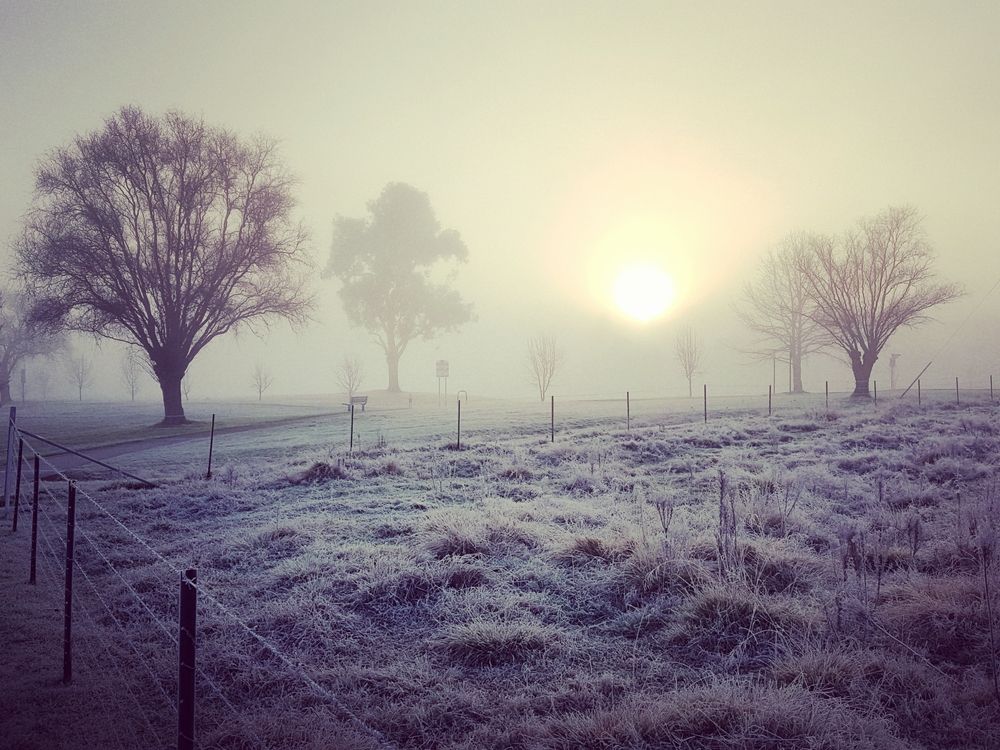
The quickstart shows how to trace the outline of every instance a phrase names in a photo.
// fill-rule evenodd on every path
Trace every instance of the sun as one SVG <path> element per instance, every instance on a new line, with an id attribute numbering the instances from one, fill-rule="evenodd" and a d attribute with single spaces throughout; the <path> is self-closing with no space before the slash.
<path id="1" fill-rule="evenodd" d="M 663 315 L 673 304 L 675 297 L 675 290 L 673 280 L 660 266 L 647 263 L 628 265 L 620 271 L 614 282 L 613 291 L 614 300 L 619 309 L 627 316 L 639 322 L 648 322 Z"/>

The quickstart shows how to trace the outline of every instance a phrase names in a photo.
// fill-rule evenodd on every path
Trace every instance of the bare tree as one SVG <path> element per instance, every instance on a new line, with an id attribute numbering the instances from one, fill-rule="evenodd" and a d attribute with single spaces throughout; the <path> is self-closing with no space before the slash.
<path id="1" fill-rule="evenodd" d="M 19 365 L 23 366 L 24 361 L 32 357 L 52 355 L 64 344 L 64 337 L 51 327 L 33 319 L 30 314 L 30 301 L 25 293 L 19 291 L 11 292 L 0 292 L 0 404 L 9 402 L 11 398 L 11 381 Z M 22 379 L 22 401 L 25 390 Z"/>
<path id="2" fill-rule="evenodd" d="M 264 366 L 262 361 L 258 360 L 255 365 L 253 373 L 253 383 L 258 395 L 258 401 L 262 401 L 262 394 L 273 384 L 273 378 Z"/>
<path id="3" fill-rule="evenodd" d="M 688 383 L 689 389 L 689 398 L 694 396 L 692 383 L 693 375 L 699 370 L 701 362 L 701 352 L 698 341 L 692 326 L 686 325 L 678 332 L 675 344 L 675 352 Z"/>
<path id="4" fill-rule="evenodd" d="M 362 380 L 364 376 L 364 369 L 361 363 L 356 357 L 350 356 L 345 356 L 338 370 L 337 381 L 339 385 L 347 395 L 349 400 L 360 388 Z"/>
<path id="5" fill-rule="evenodd" d="M 38 289 L 40 298 L 32 314 L 37 318 L 144 348 L 162 391 L 165 424 L 185 422 L 180 384 L 189 365 L 208 343 L 231 330 L 279 317 L 302 322 L 311 303 L 305 290 L 305 229 L 293 220 L 292 180 L 278 160 L 274 143 L 260 137 L 244 142 L 231 133 L 176 112 L 157 118 L 131 107 L 118 111 L 100 130 L 81 137 L 42 160 L 37 171 L 35 199 L 18 250 L 18 271 Z"/>
<path id="6" fill-rule="evenodd" d="M 802 271 L 802 259 L 810 250 L 813 240 L 803 232 L 785 237 L 778 249 L 762 258 L 756 279 L 745 286 L 743 295 L 744 305 L 736 309 L 744 323 L 760 338 L 749 346 L 749 352 L 761 359 L 772 359 L 781 354 L 789 363 L 791 379 L 790 388 L 793 393 L 802 393 L 802 361 L 809 355 L 819 351 L 832 342 L 826 331 L 808 316 L 809 298 L 806 280 Z"/>
<path id="7" fill-rule="evenodd" d="M 92 384 L 92 361 L 83 353 L 71 356 L 66 363 L 67 374 L 70 382 L 76 386 L 78 390 L 78 398 L 81 402 L 84 389 Z"/>
<path id="8" fill-rule="evenodd" d="M 559 349 L 555 336 L 540 335 L 529 339 L 528 344 L 528 365 L 539 394 L 540 401 L 544 402 L 555 374 L 563 360 L 563 352 Z"/>
<path id="9" fill-rule="evenodd" d="M 839 246 L 832 238 L 816 238 L 812 244 L 812 251 L 801 259 L 801 270 L 806 280 L 811 302 L 809 317 L 825 330 L 848 357 L 855 379 L 854 397 L 868 397 L 871 371 L 883 348 L 899 327 L 911 327 L 929 320 L 928 309 L 955 299 L 963 293 L 958 285 L 934 282 L 932 268 L 933 253 L 925 240 L 920 217 L 912 207 L 893 207 L 876 216 L 860 220 L 856 229 L 846 234 Z"/>
<path id="10" fill-rule="evenodd" d="M 190 394 L 191 390 L 191 381 L 190 372 L 186 372 L 181 382 L 181 386 L 184 402 L 189 401 Z"/>
<path id="11" fill-rule="evenodd" d="M 129 391 L 131 401 L 134 402 L 141 382 L 141 378 L 144 367 L 142 361 L 141 356 L 137 347 L 129 346 L 122 358 L 121 367 L 122 380 Z M 185 392 L 185 399 L 187 395 Z"/>

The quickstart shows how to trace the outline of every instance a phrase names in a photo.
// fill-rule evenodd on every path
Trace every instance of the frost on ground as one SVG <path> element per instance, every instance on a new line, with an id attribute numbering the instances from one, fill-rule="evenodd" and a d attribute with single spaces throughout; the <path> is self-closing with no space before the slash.
<path id="1" fill-rule="evenodd" d="M 553 445 L 530 435 L 491 441 L 481 434 L 459 452 L 446 442 L 378 446 L 351 454 L 316 449 L 272 451 L 257 437 L 253 453 L 221 466 L 209 482 L 197 470 L 156 490 L 138 490 L 96 479 L 82 485 L 177 567 L 196 566 L 203 587 L 227 606 L 227 614 L 203 599 L 199 614 L 199 733 L 205 748 L 728 748 L 988 748 L 1000 746 L 995 634 L 1000 614 L 996 552 L 1000 409 L 983 403 L 969 406 L 844 406 L 765 417 L 747 413 L 699 424 L 645 423 L 629 431 L 594 422 L 561 431 Z M 105 713 L 74 713 L 74 736 L 94 736 L 112 715 L 133 729 L 123 747 L 170 746 L 175 671 L 176 576 L 85 501 L 79 523 L 122 576 L 113 575 L 88 543 L 78 541 L 81 566 L 99 586 L 107 609 L 82 585 L 78 605 L 96 621 L 82 626 L 80 649 L 96 648 L 99 633 L 124 668 L 110 687 L 99 668 L 81 664 L 74 691 L 93 683 L 109 701 Z M 37 727 L 60 722 L 50 698 L 36 705 L 39 683 L 22 669 L 5 677 L 0 703 L 18 747 L 65 747 Z M 37 669 L 58 677 L 60 645 L 14 640 L 11 649 L 35 648 Z M 61 600 L 55 581 L 33 589 L 17 584 L 17 596 L 44 598 L 53 611 Z M 289 660 L 287 664 L 233 620 L 234 614 Z"/>

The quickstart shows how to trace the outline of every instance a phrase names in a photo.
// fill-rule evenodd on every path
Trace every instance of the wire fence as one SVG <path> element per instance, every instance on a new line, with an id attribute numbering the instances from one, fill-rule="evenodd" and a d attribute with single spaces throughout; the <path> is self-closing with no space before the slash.
<path id="1" fill-rule="evenodd" d="M 265 750 L 276 746 L 259 732 L 245 693 L 238 695 L 230 659 L 207 641 L 193 670 L 195 690 L 187 697 L 182 686 L 184 627 L 178 587 L 187 585 L 196 590 L 201 632 L 215 633 L 225 626 L 266 653 L 288 678 L 315 696 L 332 715 L 380 749 L 396 746 L 311 669 L 260 631 L 203 581 L 194 579 L 185 562 L 162 550 L 121 518 L 100 493 L 79 485 L 44 452 L 45 438 L 19 428 L 12 417 L 9 427 L 7 483 L 15 469 L 13 529 L 30 509 L 32 522 L 31 569 L 42 572 L 38 595 L 50 602 L 62 591 L 64 598 L 64 674 L 71 674 L 67 660 L 78 663 L 97 697 L 118 720 L 108 724 L 117 748 L 213 747 L 214 738 L 231 737 L 234 725 L 241 729 L 241 747 Z M 792 403 L 774 393 L 715 395 L 705 385 L 684 407 L 661 408 L 662 397 L 651 394 L 575 394 L 550 400 L 550 437 L 555 440 L 556 405 L 573 404 L 573 427 L 594 420 L 620 419 L 625 430 L 656 412 L 679 415 L 679 421 L 708 419 L 733 412 L 772 414 Z M 969 389 L 957 382 L 926 387 L 921 382 L 907 400 L 916 403 L 995 401 L 991 378 L 989 388 Z M 826 391 L 794 402 L 796 408 L 834 408 L 847 394 Z M 198 739 L 183 730 L 184 705 L 198 695 Z M 528 410 L 521 428 L 541 431 L 537 411 Z M 899 390 L 881 395 L 882 402 L 898 400 Z M 121 471 L 100 461 L 104 468 Z"/>
<path id="2" fill-rule="evenodd" d="M 211 658 L 195 666 L 199 729 L 204 742 L 184 737 L 178 723 L 184 697 L 178 676 L 183 667 L 177 658 L 183 631 L 178 625 L 181 616 L 175 592 L 186 571 L 182 564 L 159 551 L 153 543 L 134 530 L 93 493 L 80 486 L 48 458 L 28 436 L 12 424 L 11 435 L 20 449 L 21 476 L 32 474 L 31 493 L 24 493 L 28 483 L 17 484 L 15 519 L 31 510 L 37 547 L 32 549 L 42 578 L 39 595 L 51 601 L 61 590 L 64 595 L 64 676 L 74 674 L 74 667 L 83 667 L 83 676 L 113 717 L 109 728 L 118 748 L 212 747 L 212 737 L 232 737 L 234 725 L 242 728 L 241 746 L 264 750 L 274 747 L 256 731 L 249 708 L 227 694 L 222 680 L 211 674 Z M 261 633 L 201 581 L 188 583 L 196 589 L 203 630 L 214 631 L 225 623 L 266 651 L 288 676 L 316 695 L 339 719 L 383 749 L 396 747 L 377 729 L 365 722 L 333 691 L 323 686 L 310 670 Z M 220 656 L 209 647 L 204 653 Z M 39 475 L 44 467 L 45 481 Z"/>

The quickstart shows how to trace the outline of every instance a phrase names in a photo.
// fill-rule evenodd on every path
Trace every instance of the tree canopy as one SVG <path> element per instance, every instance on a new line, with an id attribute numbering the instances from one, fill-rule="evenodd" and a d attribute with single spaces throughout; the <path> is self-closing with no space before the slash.
<path id="1" fill-rule="evenodd" d="M 163 393 L 165 424 L 185 421 L 180 385 L 189 364 L 210 341 L 240 326 L 279 317 L 302 321 L 311 303 L 305 291 L 305 231 L 293 218 L 293 181 L 279 161 L 274 142 L 261 138 L 246 140 L 175 111 L 158 118 L 127 106 L 108 119 L 100 130 L 79 137 L 42 160 L 37 169 L 36 192 L 18 251 L 19 270 L 40 295 L 33 314 L 37 319 L 143 347 Z"/>
<path id="2" fill-rule="evenodd" d="M 448 282 L 455 263 L 466 262 L 469 252 L 456 230 L 441 229 L 426 193 L 404 183 L 390 183 L 378 197 L 368 203 L 368 216 L 364 218 L 336 217 L 331 254 L 323 276 L 334 276 L 342 282 L 340 294 L 349 321 L 370 331 L 386 355 L 388 370 L 388 390 L 400 391 L 398 371 L 399 361 L 409 344 L 416 338 L 430 338 L 440 332 L 453 329 L 472 318 L 472 308 Z"/>

